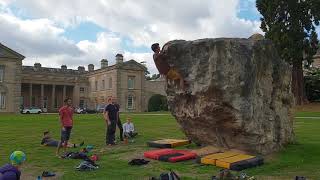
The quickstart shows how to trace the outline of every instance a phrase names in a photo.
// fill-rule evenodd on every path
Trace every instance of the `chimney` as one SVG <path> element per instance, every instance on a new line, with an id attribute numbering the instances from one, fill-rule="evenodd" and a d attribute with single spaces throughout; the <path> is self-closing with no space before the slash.
<path id="1" fill-rule="evenodd" d="M 39 63 L 35 63 L 34 66 L 35 71 L 36 70 L 40 70 L 41 66 L 41 64 Z"/>
<path id="2" fill-rule="evenodd" d="M 101 69 L 109 67 L 108 66 L 108 60 L 106 59 L 102 59 L 101 62 Z"/>
<path id="3" fill-rule="evenodd" d="M 83 66 L 78 66 L 78 71 L 81 72 L 85 72 L 85 67 Z"/>
<path id="4" fill-rule="evenodd" d="M 116 57 L 116 64 L 123 63 L 123 55 L 122 54 L 118 54 L 114 57 Z"/>
<path id="5" fill-rule="evenodd" d="M 89 64 L 88 66 L 88 70 L 89 72 L 94 71 L 94 65 L 93 64 Z"/>
<path id="6" fill-rule="evenodd" d="M 63 70 L 67 70 L 67 66 L 66 65 L 62 65 L 61 68 Z"/>

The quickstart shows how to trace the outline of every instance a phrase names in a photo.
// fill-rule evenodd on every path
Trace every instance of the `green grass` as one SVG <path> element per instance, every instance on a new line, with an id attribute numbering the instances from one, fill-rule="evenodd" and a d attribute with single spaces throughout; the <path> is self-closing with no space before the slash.
<path id="1" fill-rule="evenodd" d="M 60 132 L 57 115 L 0 115 L 0 164 L 8 163 L 8 156 L 14 150 L 23 150 L 27 155 L 27 160 L 23 168 L 23 173 L 26 179 L 35 179 L 44 170 L 50 170 L 58 173 L 58 179 L 147 179 L 152 176 L 157 176 L 162 172 L 167 171 L 171 169 L 176 171 L 185 179 L 210 179 L 211 176 L 216 174 L 219 169 L 213 166 L 205 166 L 197 164 L 193 161 L 189 161 L 178 163 L 169 163 L 154 161 L 145 166 L 139 167 L 132 167 L 127 164 L 130 159 L 142 157 L 144 151 L 149 149 L 146 145 L 146 141 L 161 138 L 184 138 L 184 134 L 179 129 L 178 125 L 172 116 L 167 113 L 160 116 L 156 113 L 151 114 L 141 113 L 136 113 L 131 115 L 139 134 L 135 142 L 128 145 L 120 145 L 110 148 L 105 148 L 105 125 L 100 114 L 88 115 L 76 115 L 71 140 L 74 142 L 79 142 L 84 139 L 87 144 L 92 144 L 97 151 L 104 150 L 101 160 L 98 163 L 101 169 L 91 172 L 78 172 L 73 169 L 79 164 L 80 160 L 62 160 L 54 156 L 55 152 L 55 148 L 43 147 L 39 145 L 43 131 L 49 129 L 54 137 L 58 139 Z M 292 179 L 296 175 L 303 175 L 315 180 L 320 177 L 320 113 L 308 113 L 302 112 L 296 114 L 299 116 L 319 116 L 319 119 L 295 119 L 295 130 L 297 141 L 295 144 L 290 145 L 283 151 L 266 158 L 266 164 L 260 167 L 251 169 L 244 171 L 259 178 L 270 176 L 274 179 L 281 177 L 278 179 Z M 185 148 L 196 148 L 196 145 L 190 145 Z M 122 114 L 122 119 L 124 119 L 126 114 Z"/>

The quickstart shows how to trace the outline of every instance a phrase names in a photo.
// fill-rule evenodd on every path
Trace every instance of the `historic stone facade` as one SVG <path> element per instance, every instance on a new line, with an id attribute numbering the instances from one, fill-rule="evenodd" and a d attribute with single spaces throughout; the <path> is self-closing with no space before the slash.
<path id="1" fill-rule="evenodd" d="M 34 66 L 22 66 L 23 56 L 8 48 L 0 44 L 0 91 L 1 94 L 0 103 L 2 99 L 4 107 L 0 106 L 0 112 L 18 112 L 21 105 L 25 107 L 35 106 L 41 108 L 47 112 L 56 112 L 63 104 L 63 100 L 67 97 L 71 97 L 75 107 L 84 107 L 97 110 L 103 108 L 108 97 L 117 98 L 123 112 L 142 112 L 147 110 L 149 98 L 155 94 L 160 94 L 165 95 L 165 84 L 164 80 L 150 82 L 145 80 L 145 74 L 146 68 L 135 60 L 123 61 L 123 57 L 120 53 L 116 55 L 116 64 L 109 66 L 106 59 L 101 59 L 101 68 L 95 69 L 93 64 L 89 64 L 86 71 L 84 66 L 79 66 L 77 70 L 68 69 L 66 65 L 62 65 L 61 68 L 54 68 L 42 67 L 40 63 L 35 63 Z"/>
<path id="2" fill-rule="evenodd" d="M 0 43 L 0 112 L 15 112 L 19 111 L 20 100 L 21 94 L 21 73 L 22 61 L 25 57 L 22 55 L 12 50 L 5 46 Z"/>

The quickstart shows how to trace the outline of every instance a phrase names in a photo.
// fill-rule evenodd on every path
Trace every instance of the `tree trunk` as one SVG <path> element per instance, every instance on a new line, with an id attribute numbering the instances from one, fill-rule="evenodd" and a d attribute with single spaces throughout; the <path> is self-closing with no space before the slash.
<path id="1" fill-rule="evenodd" d="M 304 81 L 303 76 L 302 61 L 298 61 L 293 63 L 292 76 L 292 91 L 294 95 L 295 99 L 295 104 L 298 105 L 302 105 L 304 102 Z"/>

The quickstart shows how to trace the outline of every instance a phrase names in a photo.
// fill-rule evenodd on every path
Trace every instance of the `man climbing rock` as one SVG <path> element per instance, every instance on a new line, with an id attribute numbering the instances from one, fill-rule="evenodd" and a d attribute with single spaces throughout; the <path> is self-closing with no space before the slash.
<path id="1" fill-rule="evenodd" d="M 184 85 L 184 80 L 174 67 L 171 67 L 167 61 L 165 56 L 160 49 L 159 43 L 156 43 L 152 44 L 151 48 L 154 52 L 153 57 L 155 64 L 160 74 L 160 75 L 164 75 L 168 84 L 171 84 L 171 81 L 173 81 L 173 84 L 176 85 L 176 82 L 179 81 L 179 89 L 184 90 L 185 90 Z"/>

